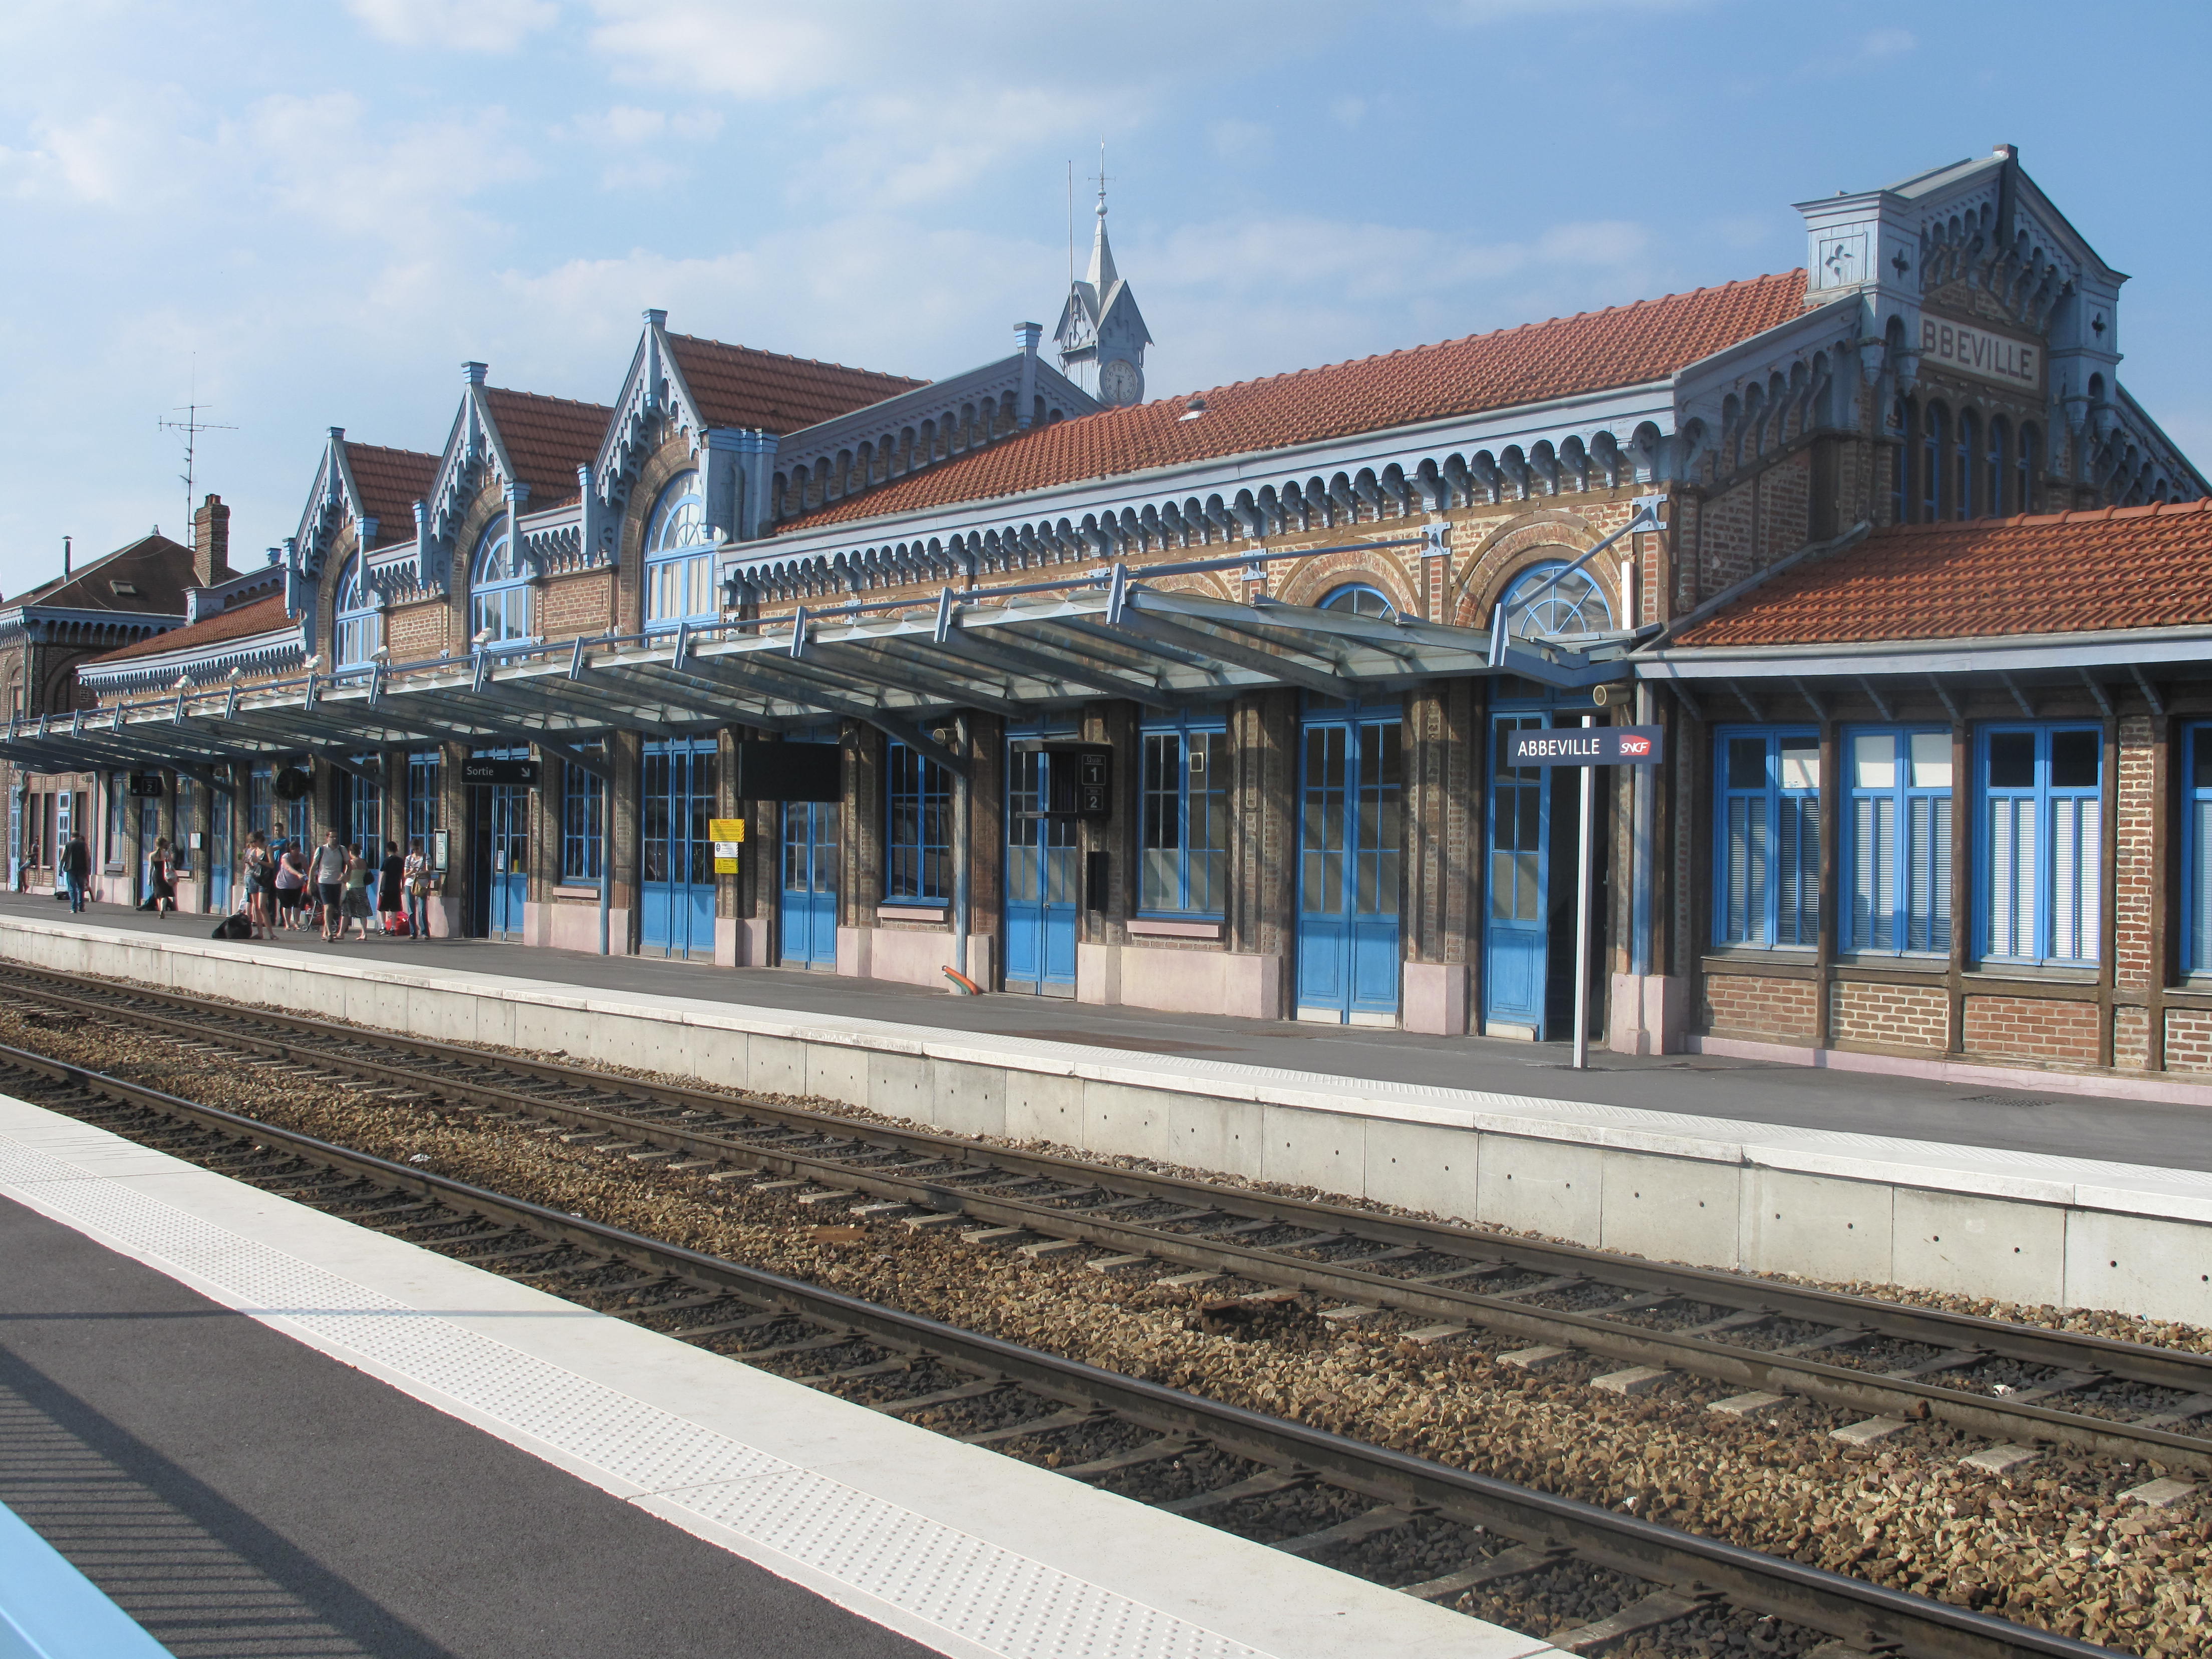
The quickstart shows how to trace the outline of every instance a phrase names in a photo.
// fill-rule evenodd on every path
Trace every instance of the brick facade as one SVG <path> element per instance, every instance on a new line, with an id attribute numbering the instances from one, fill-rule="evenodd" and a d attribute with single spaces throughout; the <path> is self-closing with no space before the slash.
<path id="1" fill-rule="evenodd" d="M 1702 976 L 1699 1012 L 1704 1027 L 1716 1035 L 1741 1035 L 1810 1042 L 1815 1036 L 1816 987 L 1811 981 L 1732 974 L 1709 974 Z"/>
<path id="2" fill-rule="evenodd" d="M 1941 1053 L 1949 1042 L 1949 998 L 1942 988 L 1845 981 L 1829 986 L 1829 1027 L 1832 1040 L 1839 1044 L 1910 1048 Z"/>
<path id="3" fill-rule="evenodd" d="M 1984 1058 L 2021 1059 L 2076 1066 L 2095 1066 L 2099 1058 L 2099 1012 L 2095 1004 L 2010 995 L 1971 995 L 1965 999 L 1966 1050 L 1970 1055 Z"/>

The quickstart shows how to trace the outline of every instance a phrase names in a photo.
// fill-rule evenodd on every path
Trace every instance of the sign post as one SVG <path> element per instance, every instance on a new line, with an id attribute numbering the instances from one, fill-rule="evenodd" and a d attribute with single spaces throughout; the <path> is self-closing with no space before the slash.
<path id="1" fill-rule="evenodd" d="M 1591 945 L 1590 925 L 1595 770 L 1597 767 L 1620 764 L 1656 765 L 1663 757 L 1663 726 L 1596 727 L 1594 715 L 1585 714 L 1576 728 L 1535 728 L 1515 732 L 1510 736 L 1507 764 L 1518 767 L 1570 765 L 1580 768 L 1577 850 L 1574 1024 L 1572 1069 L 1588 1069 L 1588 998 Z"/>

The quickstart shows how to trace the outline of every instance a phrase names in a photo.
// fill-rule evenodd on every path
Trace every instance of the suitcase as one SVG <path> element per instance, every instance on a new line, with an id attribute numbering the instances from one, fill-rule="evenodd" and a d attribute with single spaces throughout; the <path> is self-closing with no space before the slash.
<path id="1" fill-rule="evenodd" d="M 386 913 L 382 921 L 383 931 L 387 937 L 406 938 L 411 935 L 411 924 L 405 915 L 396 913 Z"/>

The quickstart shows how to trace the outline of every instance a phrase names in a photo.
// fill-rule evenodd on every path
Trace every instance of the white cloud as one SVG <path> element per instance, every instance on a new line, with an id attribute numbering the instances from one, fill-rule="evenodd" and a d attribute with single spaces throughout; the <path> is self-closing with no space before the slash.
<path id="1" fill-rule="evenodd" d="M 1887 58 L 1908 54 L 1917 48 L 1917 39 L 1910 30 L 1893 27 L 1875 31 L 1864 37 L 1860 46 L 1861 56 L 1869 59 Z"/>
<path id="2" fill-rule="evenodd" d="M 1328 106 L 1331 119 L 1347 130 L 1357 129 L 1364 120 L 1367 109 L 1365 100 L 1348 95 L 1337 98 Z"/>
<path id="3" fill-rule="evenodd" d="M 415 124 L 381 125 L 372 123 L 362 100 L 349 91 L 307 95 L 279 94 L 259 100 L 232 131 L 234 143 L 283 208 L 339 231 L 386 237 L 404 225 L 413 237 L 434 238 L 476 222 L 463 204 L 479 190 L 532 174 L 537 163 L 512 135 L 506 112 L 496 107 Z"/>
<path id="4" fill-rule="evenodd" d="M 554 25 L 561 10 L 554 0 L 346 0 L 347 9 L 377 36 L 396 46 L 473 52 L 510 52 L 532 34 Z"/>

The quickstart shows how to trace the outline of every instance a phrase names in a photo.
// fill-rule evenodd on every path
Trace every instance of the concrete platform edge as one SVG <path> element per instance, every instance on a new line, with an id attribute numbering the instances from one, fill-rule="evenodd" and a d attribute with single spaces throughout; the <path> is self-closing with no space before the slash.
<path id="1" fill-rule="evenodd" d="M 1176 1056 L 1144 1057 L 1026 1037 L 982 1036 L 841 1016 L 808 1018 L 653 994 L 580 995 L 570 988 L 425 964 L 327 961 L 237 945 L 0 916 L 0 953 L 39 964 L 204 992 L 428 1036 L 570 1054 L 775 1093 L 817 1095 L 952 1132 L 1050 1140 L 1097 1152 L 1146 1157 L 1698 1265 L 1881 1283 L 2212 1324 L 2212 1276 L 2182 1271 L 2212 1250 L 2212 1174 L 1480 1091 L 1352 1080 Z"/>

